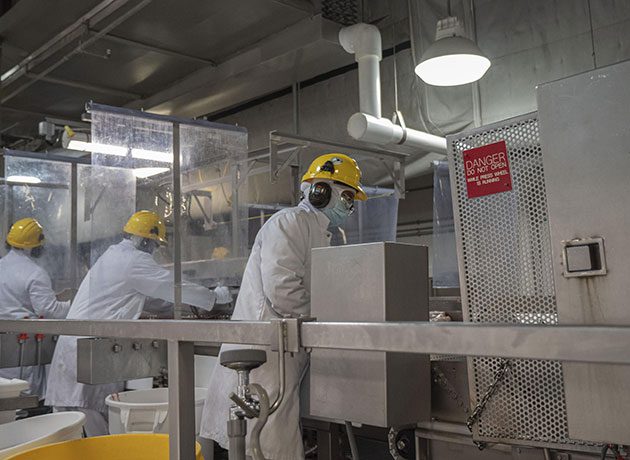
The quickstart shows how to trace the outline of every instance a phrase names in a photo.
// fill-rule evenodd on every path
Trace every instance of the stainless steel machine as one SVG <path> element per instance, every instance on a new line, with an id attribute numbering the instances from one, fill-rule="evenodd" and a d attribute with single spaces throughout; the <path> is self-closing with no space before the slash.
<path id="1" fill-rule="evenodd" d="M 538 87 L 539 111 L 449 137 L 449 158 L 458 256 L 463 323 L 454 311 L 449 322 L 429 323 L 429 304 L 449 306 L 452 299 L 429 298 L 426 248 L 388 242 L 313 250 L 312 312 L 317 322 L 290 318 L 247 322 L 211 321 L 3 321 L 0 331 L 91 336 L 100 337 L 81 341 L 85 382 L 101 382 L 105 377 L 96 366 L 99 357 L 108 356 L 107 367 L 125 378 L 139 377 L 124 366 L 149 355 L 151 359 L 139 374 L 154 375 L 169 366 L 170 409 L 176 416 L 171 431 L 171 458 L 191 460 L 194 443 L 192 411 L 193 363 L 196 344 L 234 343 L 266 346 L 278 344 L 279 353 L 312 350 L 310 414 L 320 419 L 393 428 L 390 438 L 394 459 L 408 458 L 395 449 L 401 441 L 397 424 L 414 425 L 418 459 L 596 459 L 607 444 L 630 444 L 627 381 L 630 374 L 630 315 L 624 305 L 629 287 L 626 264 L 630 260 L 625 235 L 630 216 L 624 206 L 630 187 L 624 173 L 630 169 L 629 93 L 630 63 L 623 63 Z M 194 260 L 180 260 L 178 267 L 205 272 Z M 480 453 L 471 441 L 489 449 Z M 7 340 L 15 351 L 14 334 Z M 237 261 L 228 272 L 238 273 Z"/>
<path id="2" fill-rule="evenodd" d="M 449 137 L 449 154 L 464 318 L 467 322 L 536 325 L 618 325 L 630 323 L 630 315 L 624 305 L 629 293 L 626 234 L 630 214 L 623 205 L 630 189 L 624 173 L 630 169 L 629 142 L 630 96 L 626 88 L 630 73 L 629 62 L 539 86 L 537 92 L 540 111 Z M 625 383 L 630 375 L 628 367 L 615 365 L 571 363 L 548 360 L 473 357 L 468 359 L 473 433 L 476 441 L 588 450 L 590 446 L 603 443 L 630 443 L 629 395 Z M 595 345 L 604 349 L 610 346 L 604 342 Z"/>
<path id="3" fill-rule="evenodd" d="M 627 88 L 630 77 L 630 62 L 624 63 L 540 86 L 538 92 L 540 131 L 549 217 L 551 264 L 559 324 L 630 325 L 630 311 L 626 305 L 630 294 L 630 247 L 627 242 L 630 225 L 630 209 L 627 205 L 630 189 L 627 173 L 630 169 L 630 93 Z M 630 394 L 627 383 L 630 379 L 630 369 L 614 365 L 563 363 L 563 369 L 568 429 L 571 438 L 602 442 L 630 444 Z"/>
<path id="4" fill-rule="evenodd" d="M 375 322 L 398 321 L 428 321 L 428 253 L 426 247 L 414 245 L 387 242 L 314 249 L 312 255 L 311 313 L 320 321 L 358 321 Z M 353 422 L 383 427 L 406 425 L 430 419 L 430 392 L 427 387 L 430 380 L 429 357 L 411 354 L 389 353 L 373 353 L 362 351 L 317 350 L 312 353 L 310 376 L 310 415 L 327 419 Z"/>

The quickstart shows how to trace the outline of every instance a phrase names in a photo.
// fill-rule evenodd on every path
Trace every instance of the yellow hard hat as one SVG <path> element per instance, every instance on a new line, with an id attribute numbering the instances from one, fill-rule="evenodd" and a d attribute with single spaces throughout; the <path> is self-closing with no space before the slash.
<path id="1" fill-rule="evenodd" d="M 43 228 L 35 218 L 25 218 L 15 222 L 12 226 L 7 236 L 7 243 L 14 248 L 25 249 L 32 249 L 41 246 L 44 241 Z"/>
<path id="2" fill-rule="evenodd" d="M 230 253 L 229 249 L 225 247 L 221 246 L 217 247 L 213 249 L 211 258 L 216 259 L 222 260 L 226 258 Z"/>
<path id="3" fill-rule="evenodd" d="M 362 188 L 360 181 L 361 179 L 361 171 L 355 160 L 346 155 L 338 153 L 323 154 L 314 160 L 302 178 L 302 182 L 311 182 L 317 179 L 326 179 L 342 183 L 356 190 L 356 199 L 362 201 L 367 200 L 367 196 Z"/>
<path id="4" fill-rule="evenodd" d="M 166 229 L 165 225 L 157 213 L 151 211 L 143 210 L 137 212 L 131 216 L 123 230 L 127 233 L 145 238 L 152 239 L 162 243 L 166 243 Z"/>

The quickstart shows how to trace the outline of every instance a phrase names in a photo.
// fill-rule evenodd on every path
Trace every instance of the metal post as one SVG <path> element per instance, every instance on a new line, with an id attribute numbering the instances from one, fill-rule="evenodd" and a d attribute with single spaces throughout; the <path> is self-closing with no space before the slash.
<path id="1" fill-rule="evenodd" d="M 240 217 L 239 212 L 239 195 L 240 163 L 230 160 L 232 167 L 232 192 L 231 203 L 232 207 L 231 212 L 232 244 L 232 257 L 240 257 L 240 228 L 239 221 Z"/>
<path id="2" fill-rule="evenodd" d="M 231 418 L 227 423 L 227 431 L 229 439 L 229 460 L 246 460 L 246 445 L 247 423 L 241 416 L 236 418 Z"/>
<path id="3" fill-rule="evenodd" d="M 293 105 L 293 126 L 294 134 L 298 135 L 300 132 L 300 86 L 299 82 L 295 81 L 292 85 Z"/>
<path id="4" fill-rule="evenodd" d="M 298 204 L 301 199 L 301 187 L 300 166 L 301 162 L 300 160 L 300 156 L 298 156 L 298 165 L 290 165 L 291 171 L 291 179 L 292 177 L 291 184 L 292 186 L 291 203 L 294 207 Z"/>
<path id="5" fill-rule="evenodd" d="M 78 167 L 77 163 L 71 163 L 71 182 L 70 186 L 71 198 L 70 239 L 70 272 L 71 288 L 79 288 L 78 263 Z"/>
<path id="6" fill-rule="evenodd" d="M 168 356 L 169 404 L 168 408 L 169 416 L 169 459 L 174 460 L 195 460 L 195 420 L 194 395 L 195 391 L 194 380 L 194 343 L 168 340 Z"/>
<path id="7" fill-rule="evenodd" d="M 15 220 L 14 209 L 14 186 L 7 182 L 5 182 L 6 186 L 5 203 L 6 228 L 7 232 L 5 235 L 9 232 L 8 231 Z M 6 171 L 6 165 L 5 168 Z"/>
<path id="8" fill-rule="evenodd" d="M 181 226 L 181 173 L 180 142 L 180 123 L 174 122 L 172 127 L 173 175 L 173 252 L 174 264 L 173 268 L 174 272 L 174 319 L 181 319 L 183 311 L 182 299 L 181 246 L 180 232 Z"/>
<path id="9" fill-rule="evenodd" d="M 364 243 L 364 235 L 363 214 L 363 208 L 366 204 L 359 204 L 357 203 L 356 207 L 358 212 L 357 213 L 358 227 L 359 239 L 358 243 Z"/>
<path id="10" fill-rule="evenodd" d="M 340 430 L 340 426 L 334 423 L 330 423 L 328 426 L 328 430 L 318 429 L 317 431 L 318 459 L 325 460 L 333 460 L 341 458 L 340 437 L 341 435 Z"/>
<path id="11" fill-rule="evenodd" d="M 416 436 L 415 440 L 416 448 L 416 460 L 430 460 L 429 440 L 427 439 Z"/>
<path id="12" fill-rule="evenodd" d="M 2 210 L 1 222 L 0 223 L 0 231 L 2 235 L 7 235 L 9 228 L 7 205 L 8 201 L 8 197 L 7 195 L 9 187 L 5 180 L 0 181 L 0 187 L 4 187 L 4 193 L 0 194 L 0 199 L 4 200 L 0 205 L 0 210 Z M 6 177 L 5 164 L 5 157 L 2 153 L 0 156 L 0 177 L 4 178 Z"/>

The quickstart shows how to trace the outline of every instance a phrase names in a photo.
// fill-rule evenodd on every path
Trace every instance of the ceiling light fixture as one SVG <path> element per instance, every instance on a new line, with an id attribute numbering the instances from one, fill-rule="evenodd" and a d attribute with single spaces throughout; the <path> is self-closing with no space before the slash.
<path id="1" fill-rule="evenodd" d="M 36 184 L 41 183 L 41 179 L 31 176 L 13 175 L 6 178 L 7 183 L 8 182 L 14 183 L 29 184 Z"/>
<path id="2" fill-rule="evenodd" d="M 173 154 L 169 152 L 161 152 L 136 148 L 132 148 L 131 153 L 133 158 L 140 159 L 149 160 L 159 162 L 169 163 L 173 163 Z"/>
<path id="3" fill-rule="evenodd" d="M 128 148 L 123 146 L 115 146 L 107 144 L 100 144 L 82 140 L 69 139 L 66 149 L 88 152 L 112 155 L 117 156 L 127 156 Z M 131 148 L 131 154 L 132 158 L 152 161 L 164 163 L 173 163 L 173 155 L 168 152 L 162 152 L 143 149 Z"/>
<path id="4" fill-rule="evenodd" d="M 106 154 L 118 156 L 126 156 L 128 150 L 126 147 L 109 145 L 107 144 L 101 144 L 76 140 L 73 139 L 69 141 L 67 148 L 71 150 L 75 150 L 96 153 Z"/>
<path id="5" fill-rule="evenodd" d="M 133 171 L 135 177 L 141 179 L 147 178 L 156 175 L 169 171 L 171 169 L 164 167 L 145 167 L 141 168 L 134 168 Z"/>
<path id="6" fill-rule="evenodd" d="M 416 73 L 425 83 L 436 86 L 456 86 L 474 82 L 482 78 L 491 65 L 490 61 L 473 41 L 464 37 L 464 29 L 457 17 L 449 17 L 437 22 L 436 41 L 424 52 L 421 60 L 415 69 Z"/>
<path id="7" fill-rule="evenodd" d="M 62 145 L 65 149 L 119 156 L 127 156 L 130 148 L 123 146 L 117 146 L 106 144 L 92 143 L 90 134 L 73 131 L 70 127 L 66 126 L 62 136 Z M 173 154 L 170 152 L 163 152 L 138 148 L 131 148 L 131 158 L 145 160 L 163 163 L 173 163 Z"/>
<path id="8" fill-rule="evenodd" d="M 0 76 L 0 82 L 3 82 L 9 78 L 13 75 L 18 71 L 20 67 L 19 65 L 15 65 L 15 66 L 11 68 L 5 72 Z"/>

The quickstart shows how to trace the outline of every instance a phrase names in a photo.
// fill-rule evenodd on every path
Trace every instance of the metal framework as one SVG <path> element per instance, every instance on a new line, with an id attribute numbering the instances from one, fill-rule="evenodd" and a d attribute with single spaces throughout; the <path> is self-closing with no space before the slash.
<path id="1" fill-rule="evenodd" d="M 43 63 L 52 56 L 76 40 L 81 38 L 85 30 L 86 24 L 96 24 L 113 14 L 129 3 L 132 3 L 131 7 L 97 33 L 82 41 L 65 55 L 31 77 L 28 81 L 7 94 L 3 94 L 0 103 L 4 104 L 28 88 L 33 84 L 45 77 L 76 55 L 84 51 L 95 42 L 149 4 L 153 0 L 142 0 L 136 3 L 125 0 L 104 0 L 89 12 L 84 15 L 63 31 L 58 34 L 37 50 L 25 58 L 16 66 L 4 74 L 3 85 L 7 85 L 25 75 L 38 65 Z"/>
<path id="2" fill-rule="evenodd" d="M 402 199 L 405 195 L 405 183 L 404 164 L 409 154 L 384 149 L 367 147 L 308 137 L 276 131 L 272 131 L 269 136 L 270 180 L 275 183 L 281 171 L 293 163 L 301 152 L 306 148 L 317 147 L 331 148 L 342 153 L 365 153 L 381 159 L 383 166 L 393 180 L 396 191 Z M 290 152 L 287 158 L 281 159 L 279 153 Z"/>
<path id="3" fill-rule="evenodd" d="M 210 59 L 199 57 L 153 45 L 111 34 L 106 34 L 101 37 L 104 40 L 128 46 L 131 46 L 180 59 L 198 63 L 209 66 L 216 67 L 217 63 Z M 99 30 L 90 29 L 89 33 L 93 35 L 99 34 Z"/>
<path id="4" fill-rule="evenodd" d="M 300 348 L 350 349 L 354 350 L 482 356 L 625 364 L 630 364 L 630 326 L 560 326 L 428 323 L 422 322 L 388 323 L 335 323 L 303 322 L 292 318 L 268 321 L 243 322 L 239 321 L 214 321 L 210 322 L 166 320 L 106 321 L 71 320 L 5 320 L 0 322 L 0 332 L 17 332 L 100 337 L 150 339 L 168 340 L 169 377 L 169 412 L 175 415 L 170 426 L 170 458 L 176 460 L 194 460 L 194 412 L 192 399 L 194 380 L 194 342 L 227 343 L 268 346 L 276 342 L 278 328 L 282 327 L 287 352 Z"/>
<path id="5" fill-rule="evenodd" d="M 464 319 L 474 323 L 558 324 L 558 315 L 552 269 L 552 257 L 543 154 L 539 136 L 540 129 L 537 114 L 531 113 L 448 137 L 451 185 Z M 473 426 L 475 440 L 483 442 L 515 442 L 527 445 L 563 446 L 577 443 L 569 435 L 562 363 L 535 359 L 511 360 L 509 373 L 501 372 L 504 361 L 481 356 L 469 359 L 469 387 L 472 404 L 479 410 Z M 468 199 L 464 162 L 464 151 L 503 140 L 509 152 L 510 169 L 514 188 L 513 192 L 492 194 L 479 199 Z M 499 386 L 493 385 L 500 374 L 502 382 Z M 490 400 L 485 396 L 495 387 Z"/>

